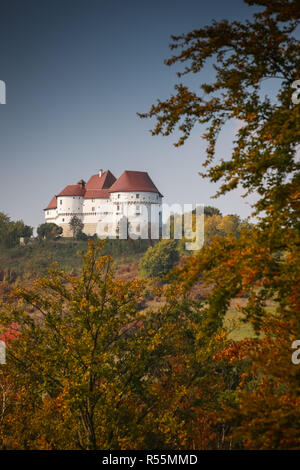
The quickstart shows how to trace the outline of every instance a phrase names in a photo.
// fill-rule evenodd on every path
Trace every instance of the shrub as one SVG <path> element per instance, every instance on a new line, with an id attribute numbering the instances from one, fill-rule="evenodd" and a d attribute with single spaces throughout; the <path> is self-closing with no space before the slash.
<path id="1" fill-rule="evenodd" d="M 175 264 L 179 257 L 176 240 L 162 240 L 156 244 L 148 249 L 139 264 L 139 268 L 141 276 L 146 278 L 161 277 L 167 274 Z"/>

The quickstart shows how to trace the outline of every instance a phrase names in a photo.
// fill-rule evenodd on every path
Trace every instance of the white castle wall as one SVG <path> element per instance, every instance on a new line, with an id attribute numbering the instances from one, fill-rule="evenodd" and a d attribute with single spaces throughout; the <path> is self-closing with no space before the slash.
<path id="1" fill-rule="evenodd" d="M 158 193 L 138 191 L 133 192 L 127 192 L 111 193 L 109 199 L 85 199 L 81 196 L 61 196 L 57 197 L 57 209 L 49 209 L 45 211 L 45 221 L 55 223 L 63 228 L 63 236 L 72 236 L 68 225 L 71 219 L 75 215 L 81 219 L 84 224 L 84 231 L 88 236 L 97 233 L 99 237 L 115 236 L 120 233 L 120 221 L 124 222 L 127 218 L 129 236 L 136 238 L 141 237 L 147 239 L 149 235 L 148 230 L 150 222 L 157 226 L 157 231 L 162 225 L 161 207 L 162 199 Z"/>
<path id="2" fill-rule="evenodd" d="M 159 224 L 159 212 L 161 212 L 161 198 L 158 193 L 148 192 L 137 191 L 133 192 L 127 192 L 111 193 L 111 199 L 113 206 L 113 212 L 115 219 L 116 227 L 125 216 L 128 220 L 129 226 L 128 230 L 129 234 L 132 238 L 140 237 L 144 238 L 148 238 L 148 225 L 151 220 L 151 206 L 155 205 L 159 210 L 152 212 L 152 217 L 155 213 L 153 223 Z"/>
<path id="3" fill-rule="evenodd" d="M 45 218 L 46 222 L 54 222 L 55 224 L 55 220 L 57 217 L 57 209 L 49 209 L 45 211 Z"/>

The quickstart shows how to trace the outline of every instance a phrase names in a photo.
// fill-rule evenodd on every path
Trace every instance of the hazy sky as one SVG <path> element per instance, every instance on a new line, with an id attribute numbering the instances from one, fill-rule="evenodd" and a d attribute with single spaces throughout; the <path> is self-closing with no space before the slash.
<path id="1" fill-rule="evenodd" d="M 220 19 L 244 19 L 251 16 L 254 9 L 239 0 L 150 0 L 1 0 L 0 15 L 0 79 L 7 83 L 7 105 L 0 105 L 0 161 L 1 165 L 0 208 L 14 219 L 22 218 L 27 224 L 36 226 L 43 221 L 43 209 L 53 196 L 69 184 L 73 184 L 82 178 L 86 180 L 101 168 L 110 169 L 117 178 L 125 169 L 148 171 L 155 184 L 165 196 L 164 203 L 203 203 L 217 206 L 225 213 L 237 213 L 243 217 L 250 215 L 250 207 L 238 191 L 216 200 L 210 200 L 217 187 L 197 175 L 204 157 L 204 144 L 200 137 L 201 131 L 198 127 L 185 145 L 177 150 L 173 145 L 174 137 L 152 137 L 149 131 L 152 122 L 137 118 L 136 112 L 145 112 L 157 98 L 168 98 L 177 80 L 175 68 L 165 66 L 162 61 L 170 55 L 169 46 L 171 34 L 183 33 Z M 230 156 L 233 125 L 223 132 L 218 148 L 220 156 Z"/>

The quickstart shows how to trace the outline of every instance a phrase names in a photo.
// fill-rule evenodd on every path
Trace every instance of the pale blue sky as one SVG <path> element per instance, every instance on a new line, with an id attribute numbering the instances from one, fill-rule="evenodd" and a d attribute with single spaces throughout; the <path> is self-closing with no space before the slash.
<path id="1" fill-rule="evenodd" d="M 194 131 L 190 140 L 182 147 L 177 149 L 172 145 L 174 138 L 152 137 L 149 131 L 152 122 L 137 118 L 136 112 L 146 112 L 156 99 L 168 97 L 177 81 L 176 69 L 167 67 L 162 63 L 169 55 L 170 35 L 185 32 L 205 25 L 215 19 L 246 19 L 254 11 L 240 0 L 223 1 L 169 0 L 38 0 L 2 0 L 0 23 L 0 80 L 5 80 L 7 87 L 7 105 L 0 105 L 0 162 L 1 166 L 0 209 L 15 219 L 21 218 L 28 224 L 36 226 L 43 221 L 43 209 L 54 195 L 66 185 L 75 183 L 82 178 L 86 180 L 100 169 L 110 169 L 117 178 L 125 169 L 148 171 L 155 184 L 165 196 L 164 203 L 200 203 L 218 206 L 224 214 L 236 213 L 243 217 L 250 215 L 250 207 L 238 191 L 216 200 L 210 200 L 217 187 L 197 175 L 204 157 L 204 145 L 199 128 Z M 230 155 L 231 140 L 236 123 L 231 123 L 222 134 L 218 147 L 218 153 L 225 157 Z M 210 79 L 208 70 L 203 79 Z M 199 77 L 195 77 L 194 86 L 198 84 Z"/>

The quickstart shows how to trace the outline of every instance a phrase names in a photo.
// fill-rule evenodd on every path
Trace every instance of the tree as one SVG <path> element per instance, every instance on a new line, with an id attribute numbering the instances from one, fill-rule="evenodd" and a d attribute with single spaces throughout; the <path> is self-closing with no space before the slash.
<path id="1" fill-rule="evenodd" d="M 259 224 L 251 230 L 246 230 L 243 236 L 243 242 L 254 255 L 263 248 L 269 262 L 278 251 L 286 251 L 296 259 L 299 255 L 299 164 L 296 151 L 300 136 L 300 106 L 292 101 L 293 85 L 298 76 L 300 67 L 299 44 L 294 34 L 299 22 L 299 10 L 297 1 L 245 0 L 250 5 L 261 5 L 263 10 L 255 14 L 253 21 L 230 23 L 224 20 L 180 36 L 173 36 L 172 50 L 182 49 L 179 53 L 166 61 L 167 65 L 186 63 L 184 71 L 179 73 L 179 78 L 189 74 L 200 74 L 208 60 L 212 62 L 217 73 L 210 83 L 201 83 L 202 96 L 198 95 L 182 84 L 175 86 L 176 94 L 165 101 L 160 101 L 141 117 L 156 117 L 157 123 L 152 134 L 170 135 L 178 125 L 182 135 L 176 145 L 182 145 L 188 137 L 194 125 L 198 123 L 208 126 L 203 136 L 207 143 L 207 158 L 204 164 L 205 171 L 200 174 L 214 182 L 223 180 L 218 194 L 226 193 L 241 184 L 247 194 L 256 191 L 260 197 L 255 206 L 255 214 L 259 216 Z M 231 158 L 214 164 L 215 146 L 220 131 L 229 119 L 239 120 L 241 126 L 237 133 Z M 285 264 L 282 259 L 276 266 L 264 271 L 264 276 L 269 276 L 270 296 L 274 296 L 271 287 L 275 281 L 274 275 L 276 271 L 276 286 L 281 278 L 283 285 L 281 302 L 288 301 L 290 293 L 285 287 Z M 276 97 L 270 97 L 262 87 L 266 79 L 278 80 L 278 92 Z M 221 241 L 218 248 L 223 251 L 224 271 L 231 257 L 236 258 L 235 241 L 225 254 L 224 245 Z M 255 268 L 253 278 L 257 284 L 261 284 L 261 273 Z"/>
<path id="2" fill-rule="evenodd" d="M 292 322 L 286 322 L 271 314 L 264 324 L 262 330 L 264 335 L 259 338 L 243 340 L 235 344 L 229 345 L 219 354 L 223 361 L 226 356 L 232 366 L 236 365 L 240 368 L 241 361 L 247 362 L 247 366 L 244 370 L 237 389 L 236 402 L 227 406 L 225 412 L 230 420 L 235 422 L 235 426 L 231 430 L 231 438 L 233 443 L 242 443 L 245 449 L 300 449 L 300 442 L 299 421 L 300 417 L 299 396 L 299 387 L 300 369 L 291 362 L 291 345 L 294 336 L 295 326 Z"/>
<path id="3" fill-rule="evenodd" d="M 11 221 L 9 216 L 3 213 L 0 213 L 0 241 L 4 246 L 8 248 L 13 247 L 18 245 L 20 237 L 23 237 L 27 239 L 31 237 L 33 232 L 33 228 L 31 226 L 25 225 L 22 220 L 16 221 Z"/>
<path id="4" fill-rule="evenodd" d="M 201 313 L 202 304 L 187 300 L 179 282 L 169 285 L 160 293 L 165 300 L 159 309 L 141 311 L 140 306 L 143 295 L 144 281 L 124 281 L 114 278 L 111 258 L 102 254 L 102 242 L 89 241 L 87 253 L 83 254 L 83 266 L 79 276 L 74 277 L 57 267 L 50 271 L 48 277 L 37 280 L 32 288 L 23 287 L 13 290 L 0 309 L 0 323 L 6 327 L 13 324 L 18 324 L 18 335 L 7 344 L 7 363 L 0 371 L 0 402 L 7 405 L 0 415 L 0 447 L 10 446 L 15 449 L 115 449 L 192 448 L 195 444 L 202 448 L 225 447 L 224 434 L 225 423 L 218 416 L 222 409 L 221 398 L 227 388 L 227 401 L 237 385 L 237 368 L 228 366 L 225 360 L 214 361 L 213 355 L 222 351 L 227 344 L 225 331 L 220 330 L 214 335 L 203 335 L 202 328 L 204 317 Z"/>
<path id="5" fill-rule="evenodd" d="M 224 237 L 228 236 L 239 237 L 240 235 L 241 223 L 240 218 L 236 215 L 228 215 L 223 217 L 218 215 L 212 215 L 205 218 L 205 227 L 204 225 L 205 234 L 204 241 L 206 245 L 210 244 L 214 237 Z"/>
<path id="6" fill-rule="evenodd" d="M 204 163 L 205 171 L 200 174 L 214 182 L 223 180 L 218 195 L 236 188 L 240 183 L 247 193 L 257 191 L 261 197 L 255 206 L 258 212 L 264 210 L 270 216 L 264 219 L 272 224 L 275 216 L 286 224 L 296 226 L 298 222 L 297 189 L 299 181 L 299 164 L 296 157 L 296 149 L 299 142 L 299 105 L 292 103 L 293 82 L 299 77 L 300 62 L 299 55 L 299 43 L 293 35 L 299 23 L 299 10 L 297 1 L 277 0 L 270 2 L 266 0 L 245 0 L 250 5 L 261 5 L 265 10 L 255 14 L 253 21 L 230 23 L 224 20 L 180 36 L 172 36 L 171 50 L 182 50 L 165 62 L 169 66 L 178 63 L 186 63 L 184 71 L 178 73 L 179 78 L 191 74 L 200 74 L 208 61 L 212 61 L 216 71 L 215 78 L 209 83 L 201 83 L 201 94 L 197 94 L 181 83 L 175 86 L 175 94 L 165 101 L 160 101 L 147 113 L 139 114 L 142 118 L 155 117 L 157 122 L 152 134 L 169 135 L 178 127 L 182 135 L 175 145 L 183 145 L 195 124 L 199 123 L 208 127 L 203 135 L 207 142 L 207 158 Z M 219 134 L 225 123 L 230 120 L 239 121 L 240 128 L 235 139 L 231 158 L 214 164 L 215 145 Z M 263 88 L 264 82 L 269 79 L 278 80 L 278 96 L 270 98 Z"/>
<path id="7" fill-rule="evenodd" d="M 172 268 L 179 257 L 177 248 L 177 244 L 176 240 L 161 240 L 152 247 L 149 247 L 140 262 L 139 267 L 141 273 L 145 278 L 161 277 L 165 276 Z"/>
<path id="8" fill-rule="evenodd" d="M 205 206 L 204 208 L 204 212 L 205 216 L 209 216 L 216 215 L 222 216 L 222 215 L 221 211 L 217 208 L 212 206 Z M 193 210 L 193 214 L 196 214 L 196 212 L 197 211 Z"/>
<path id="9" fill-rule="evenodd" d="M 273 301 L 277 320 L 290 332 L 289 341 L 299 339 L 300 335 L 299 308 L 300 304 L 299 237 L 300 206 L 299 201 L 300 165 L 297 151 L 300 140 L 300 101 L 293 98 L 300 68 L 299 42 L 295 35 L 300 19 L 299 1 L 291 0 L 246 0 L 246 4 L 260 6 L 260 12 L 254 14 L 252 21 L 230 23 L 224 20 L 179 36 L 172 36 L 171 50 L 179 52 L 166 61 L 167 65 L 184 63 L 185 69 L 177 75 L 200 74 L 208 62 L 216 71 L 210 82 L 201 84 L 201 93 L 192 90 L 182 83 L 175 86 L 175 94 L 165 101 L 159 101 L 140 117 L 157 119 L 152 135 L 170 135 L 178 128 L 182 135 L 175 145 L 183 145 L 196 123 L 206 127 L 202 137 L 208 142 L 201 176 L 221 184 L 217 195 L 226 193 L 241 185 L 246 195 L 255 192 L 259 197 L 253 208 L 258 221 L 255 227 L 244 224 L 238 239 L 230 236 L 215 239 L 208 247 L 204 247 L 198 256 L 189 258 L 177 274 L 188 289 L 201 279 L 212 286 L 206 305 L 206 328 L 212 333 L 221 326 L 232 298 L 247 295 L 248 302 L 240 310 L 245 320 L 252 322 L 256 331 L 268 329 L 269 345 L 275 352 L 278 329 L 269 324 L 269 313 L 266 303 Z M 292 391 L 295 382 L 289 356 L 285 354 L 280 362 L 266 362 L 262 370 L 268 386 L 259 381 L 259 368 L 254 369 L 254 392 L 241 394 L 241 430 L 252 429 L 247 436 L 250 447 L 297 448 L 300 440 L 298 421 L 299 415 L 294 406 L 297 401 Z M 230 157 L 215 161 L 215 147 L 220 132 L 230 119 L 240 125 L 233 142 L 233 150 Z M 276 416 L 280 409 L 280 423 L 289 423 L 289 439 L 285 440 L 276 430 L 278 426 Z M 277 94 L 266 92 L 265 84 L 268 79 L 277 84 Z M 250 344 L 248 354 L 255 353 L 256 344 Z M 262 366 L 264 359 L 261 349 L 258 361 Z M 283 379 L 282 370 L 291 373 Z M 246 412 L 251 399 L 251 411 Z M 255 407 L 259 399 L 259 413 Z M 284 406 L 289 399 L 292 406 Z M 264 444 L 266 436 L 271 440 Z M 282 341 L 287 348 L 288 341 Z"/>
<path id="10" fill-rule="evenodd" d="M 62 233 L 63 231 L 62 227 L 59 226 L 54 223 L 43 223 L 38 226 L 37 231 L 38 236 L 40 240 L 44 239 L 49 240 L 58 238 Z"/>
<path id="11" fill-rule="evenodd" d="M 69 223 L 69 226 L 73 234 L 73 238 L 76 238 L 82 231 L 84 227 L 84 223 L 76 216 L 74 215 L 71 219 Z"/>

